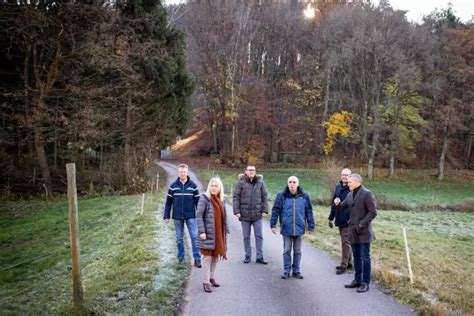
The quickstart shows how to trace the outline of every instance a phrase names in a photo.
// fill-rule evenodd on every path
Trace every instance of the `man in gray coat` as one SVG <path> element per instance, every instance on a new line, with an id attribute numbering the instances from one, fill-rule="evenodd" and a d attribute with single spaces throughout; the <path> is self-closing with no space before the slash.
<path id="1" fill-rule="evenodd" d="M 268 201 L 266 188 L 262 176 L 256 176 L 256 170 L 255 166 L 250 165 L 246 167 L 245 175 L 240 175 L 239 179 L 235 185 L 233 196 L 233 210 L 234 214 L 241 221 L 245 253 L 244 263 L 249 263 L 251 260 L 251 245 L 250 240 L 251 228 L 253 227 L 255 238 L 256 250 L 257 254 L 256 258 L 256 262 L 262 264 L 267 264 L 263 256 L 263 236 L 262 227 L 263 225 L 262 214 L 268 214 Z"/>
<path id="2" fill-rule="evenodd" d="M 358 288 L 357 293 L 363 293 L 368 291 L 371 278 L 371 270 L 370 243 L 376 239 L 370 222 L 377 216 L 375 197 L 373 193 L 362 186 L 362 177 L 357 174 L 350 174 L 348 181 L 350 192 L 343 202 L 338 198 L 334 199 L 334 204 L 339 207 L 348 207 L 350 215 L 349 224 L 349 239 L 351 243 L 355 272 L 354 280 L 349 284 L 344 286 L 347 288 Z"/>

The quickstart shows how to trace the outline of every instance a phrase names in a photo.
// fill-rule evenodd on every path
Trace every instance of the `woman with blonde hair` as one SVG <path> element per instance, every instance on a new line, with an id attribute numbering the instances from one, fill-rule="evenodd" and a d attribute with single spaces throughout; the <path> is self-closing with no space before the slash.
<path id="1" fill-rule="evenodd" d="M 197 242 L 197 246 L 200 250 L 203 257 L 202 261 L 203 269 L 203 288 L 206 293 L 212 293 L 211 286 L 220 287 L 215 278 L 215 271 L 217 263 L 220 259 L 226 260 L 226 250 L 227 234 L 229 234 L 226 218 L 226 212 L 224 198 L 224 190 L 222 182 L 219 178 L 212 178 L 209 183 L 206 192 L 200 196 L 196 212 L 196 216 L 199 238 Z"/>

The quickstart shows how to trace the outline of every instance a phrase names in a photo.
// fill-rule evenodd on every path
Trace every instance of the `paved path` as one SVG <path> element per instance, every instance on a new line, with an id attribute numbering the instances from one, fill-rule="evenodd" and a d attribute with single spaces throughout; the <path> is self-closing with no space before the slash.
<path id="1" fill-rule="evenodd" d="M 345 289 L 344 284 L 349 283 L 353 278 L 353 274 L 335 275 L 335 268 L 337 261 L 307 242 L 303 242 L 301 271 L 304 276 L 303 280 L 293 279 L 285 280 L 279 279 L 282 272 L 282 239 L 280 235 L 272 235 L 268 222 L 264 222 L 264 257 L 269 262 L 267 266 L 256 264 L 254 256 L 250 264 L 243 264 L 243 246 L 240 222 L 232 214 L 232 207 L 228 205 L 229 218 L 231 234 L 228 245 L 228 260 L 217 264 L 216 278 L 221 284 L 220 288 L 213 288 L 213 293 L 205 293 L 202 288 L 202 276 L 201 269 L 193 268 L 187 287 L 183 315 L 243 315 L 247 316 L 256 315 L 260 316 L 271 315 L 414 315 L 409 307 L 399 304 L 391 296 L 384 294 L 372 283 L 369 292 L 361 294 L 352 289 Z M 166 162 L 159 162 L 160 166 L 165 169 L 170 177 L 169 182 L 177 178 L 176 166 Z M 190 171 L 188 175 L 201 187 L 200 192 L 203 192 L 201 184 L 194 173 Z"/>

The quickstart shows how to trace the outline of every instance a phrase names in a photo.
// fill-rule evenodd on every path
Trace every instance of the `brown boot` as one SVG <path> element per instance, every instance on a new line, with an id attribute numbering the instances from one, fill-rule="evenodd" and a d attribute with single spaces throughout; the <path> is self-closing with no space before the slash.
<path id="1" fill-rule="evenodd" d="M 220 287 L 220 284 L 216 282 L 216 280 L 211 278 L 210 281 L 211 285 L 214 287 Z"/>
<path id="2" fill-rule="evenodd" d="M 212 291 L 210 285 L 211 284 L 203 283 L 203 288 L 206 293 L 212 293 Z"/>

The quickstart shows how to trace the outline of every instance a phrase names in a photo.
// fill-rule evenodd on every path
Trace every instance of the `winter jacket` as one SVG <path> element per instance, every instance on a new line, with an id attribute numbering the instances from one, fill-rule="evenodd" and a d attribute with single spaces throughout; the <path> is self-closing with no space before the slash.
<path id="1" fill-rule="evenodd" d="M 278 220 L 281 228 L 281 234 L 285 236 L 299 236 L 305 234 L 306 222 L 309 227 L 309 231 L 314 231 L 315 227 L 315 224 L 311 202 L 309 195 L 303 191 L 301 187 L 297 187 L 297 193 L 294 197 L 287 188 L 278 194 L 275 200 L 272 210 L 272 214 L 270 224 L 271 228 L 275 228 Z"/>
<path id="2" fill-rule="evenodd" d="M 196 184 L 191 180 L 188 175 L 187 181 L 183 184 L 181 182 L 179 178 L 174 182 L 169 187 L 165 205 L 164 214 L 164 219 L 170 219 L 171 207 L 173 210 L 172 218 L 179 220 L 185 219 L 195 218 L 195 214 L 196 206 L 199 200 L 199 191 Z"/>
<path id="3" fill-rule="evenodd" d="M 342 202 L 345 199 L 350 191 L 349 187 L 343 185 L 341 180 L 340 183 L 336 186 L 335 191 L 333 197 L 331 201 L 331 209 L 330 214 L 328 218 L 331 222 L 335 217 L 335 225 L 339 227 L 348 227 L 349 215 L 349 209 L 347 206 L 342 208 L 336 208 L 333 202 L 335 198 L 339 198 Z"/>
<path id="4" fill-rule="evenodd" d="M 256 175 L 251 183 L 247 175 L 240 175 L 239 180 L 235 185 L 233 196 L 233 214 L 240 214 L 239 220 L 244 221 L 254 221 L 262 218 L 262 213 L 268 213 L 268 196 L 263 178 L 261 175 Z"/>
<path id="5" fill-rule="evenodd" d="M 204 194 L 202 194 L 199 200 L 196 212 L 196 221 L 198 232 L 198 238 L 201 233 L 206 233 L 206 240 L 200 240 L 199 237 L 196 241 L 196 247 L 201 249 L 214 250 L 215 248 L 215 232 L 214 211 L 211 200 Z M 225 203 L 224 204 L 224 221 L 225 231 L 228 235 L 229 229 L 227 222 L 227 215 Z"/>

